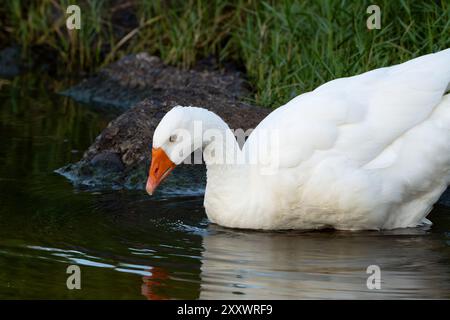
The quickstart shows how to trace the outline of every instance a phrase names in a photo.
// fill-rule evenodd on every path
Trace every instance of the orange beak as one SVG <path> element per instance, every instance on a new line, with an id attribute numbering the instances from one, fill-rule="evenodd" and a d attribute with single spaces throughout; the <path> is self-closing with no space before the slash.
<path id="1" fill-rule="evenodd" d="M 169 158 L 165 152 L 162 148 L 152 148 L 152 156 L 151 165 L 149 170 L 149 174 L 146 186 L 146 192 L 151 196 L 158 186 L 168 175 L 176 166 Z"/>

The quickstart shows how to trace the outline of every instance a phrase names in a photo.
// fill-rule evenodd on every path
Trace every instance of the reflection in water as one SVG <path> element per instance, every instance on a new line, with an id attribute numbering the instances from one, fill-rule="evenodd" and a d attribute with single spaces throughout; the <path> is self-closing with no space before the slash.
<path id="1" fill-rule="evenodd" d="M 151 276 L 145 276 L 142 278 L 143 282 L 141 289 L 141 293 L 150 300 L 166 300 L 170 298 L 164 295 L 158 294 L 158 289 L 164 285 L 164 281 L 168 280 L 168 274 L 164 269 L 156 267 L 156 268 L 151 269 Z"/>
<path id="2" fill-rule="evenodd" d="M 448 257 L 442 262 L 442 242 L 437 240 L 422 230 L 413 229 L 387 233 L 369 232 L 320 232 L 298 233 L 239 232 L 226 230 L 212 226 L 210 232 L 203 240 L 204 251 L 202 259 L 200 299 L 234 299 L 238 298 L 257 299 L 294 299 L 327 298 L 349 299 L 376 298 L 450 298 L 450 271 L 448 267 Z M 367 278 L 366 269 L 369 265 L 378 265 L 381 269 L 381 290 L 368 290 L 366 284 Z"/>

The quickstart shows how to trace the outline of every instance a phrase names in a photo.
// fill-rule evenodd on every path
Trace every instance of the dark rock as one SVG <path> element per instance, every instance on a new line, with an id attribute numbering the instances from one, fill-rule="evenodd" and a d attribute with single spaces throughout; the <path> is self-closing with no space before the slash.
<path id="1" fill-rule="evenodd" d="M 118 153 L 114 153 L 109 151 L 103 151 L 105 152 L 101 152 L 93 157 L 90 161 L 90 165 L 93 167 L 98 167 L 103 168 L 108 171 L 123 171 L 124 167 L 124 165 Z"/>
<path id="2" fill-rule="evenodd" d="M 241 73 L 237 71 L 222 71 L 209 67 L 204 66 L 190 70 L 182 70 L 165 64 L 157 57 L 142 53 L 130 55 L 100 70 L 98 74 L 83 81 L 79 84 L 60 93 L 69 96 L 78 101 L 102 108 L 113 108 L 125 110 L 148 97 L 154 97 L 168 89 L 180 89 L 198 91 L 228 99 L 233 99 L 244 96 L 249 93 Z"/>
<path id="3" fill-rule="evenodd" d="M 144 188 L 150 158 L 153 132 L 161 119 L 175 105 L 204 107 L 219 115 L 234 129 L 241 128 L 245 130 L 254 128 L 271 110 L 249 105 L 239 100 L 249 92 L 241 75 L 238 71 L 231 72 L 206 69 L 184 71 L 165 65 L 157 58 L 142 54 L 132 56 L 128 56 L 104 69 L 97 75 L 66 91 L 75 97 L 85 99 L 84 102 L 92 102 L 129 109 L 108 125 L 84 154 L 80 161 L 60 169 L 57 172 L 65 176 L 78 185 L 82 185 L 121 188 Z M 200 193 L 205 181 L 202 165 L 182 165 L 161 187 L 167 193 Z M 137 104 L 130 108 L 131 103 L 140 100 Z"/>

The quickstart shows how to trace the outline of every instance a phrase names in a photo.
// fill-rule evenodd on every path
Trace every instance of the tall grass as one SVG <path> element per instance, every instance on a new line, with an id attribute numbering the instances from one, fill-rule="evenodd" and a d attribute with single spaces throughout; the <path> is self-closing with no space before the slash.
<path id="1" fill-rule="evenodd" d="M 111 35 L 110 27 L 111 23 L 106 9 L 106 1 L 101 0 L 85 2 L 82 11 L 82 28 L 78 30 L 67 30 L 66 25 L 66 9 L 73 1 L 63 0 L 59 1 L 53 0 L 27 1 L 18 0 L 5 2 L 4 14 L 0 19 L 8 30 L 13 41 L 20 45 L 25 56 L 30 55 L 35 46 L 45 46 L 57 53 L 59 66 L 65 71 L 86 70 L 91 71 L 102 62 L 101 53 L 104 44 L 109 45 L 115 41 Z"/>
<path id="2" fill-rule="evenodd" d="M 368 30 L 366 26 L 366 9 L 370 2 L 356 1 L 324 1 L 278 1 L 271 4 L 265 2 L 250 9 L 235 30 L 235 37 L 251 81 L 255 87 L 255 101 L 262 105 L 276 107 L 302 92 L 311 90 L 322 83 L 338 77 L 354 75 L 371 69 L 401 62 L 416 56 L 450 47 L 450 1 L 426 1 L 376 1 L 382 12 L 382 30 Z"/>
<path id="3" fill-rule="evenodd" d="M 283 0 L 227 0 L 115 1 L 79 1 L 82 13 L 82 30 L 68 32 L 65 28 L 65 9 L 70 1 L 42 0 L 30 5 L 17 1 L 8 2 L 7 7 L 0 12 L 0 21 L 4 22 L 12 38 L 25 48 L 38 44 L 48 45 L 58 53 L 59 62 L 64 69 L 83 70 L 91 71 L 130 52 L 146 51 L 160 56 L 168 63 L 187 68 L 193 65 L 198 59 L 212 55 L 222 62 L 231 60 L 244 67 L 254 89 L 253 102 L 268 107 L 277 107 L 296 95 L 309 90 L 324 82 L 337 77 L 348 76 L 379 67 L 401 62 L 416 56 L 450 47 L 450 1 L 398 1 L 376 0 L 382 11 L 382 30 L 368 30 L 366 26 L 367 8 L 372 1 L 328 0 L 295 1 Z M 113 22 L 113 15 L 125 7 L 136 17 L 134 25 L 124 27 Z"/>

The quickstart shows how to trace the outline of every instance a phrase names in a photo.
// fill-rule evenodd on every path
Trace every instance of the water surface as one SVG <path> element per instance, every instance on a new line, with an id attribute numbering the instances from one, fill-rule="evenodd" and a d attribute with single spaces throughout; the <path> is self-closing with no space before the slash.
<path id="1" fill-rule="evenodd" d="M 15 79 L 0 91 L 0 299 L 40 298 L 53 299 L 158 299 L 229 298 L 233 299 L 368 298 L 450 298 L 450 209 L 439 205 L 430 216 L 435 225 L 429 229 L 409 229 L 386 232 L 261 232 L 230 230 L 209 224 L 203 209 L 202 197 L 163 195 L 156 199 L 148 197 L 143 191 L 105 191 L 74 188 L 66 179 L 54 173 L 55 169 L 79 159 L 84 151 L 107 123 L 111 115 L 96 113 L 89 108 L 52 93 L 58 88 L 47 88 L 43 79 L 30 76 Z M 67 290 L 67 267 L 73 264 L 80 265 L 82 274 L 82 290 Z M 370 264 L 381 267 L 381 290 L 368 290 L 366 269 Z"/>

